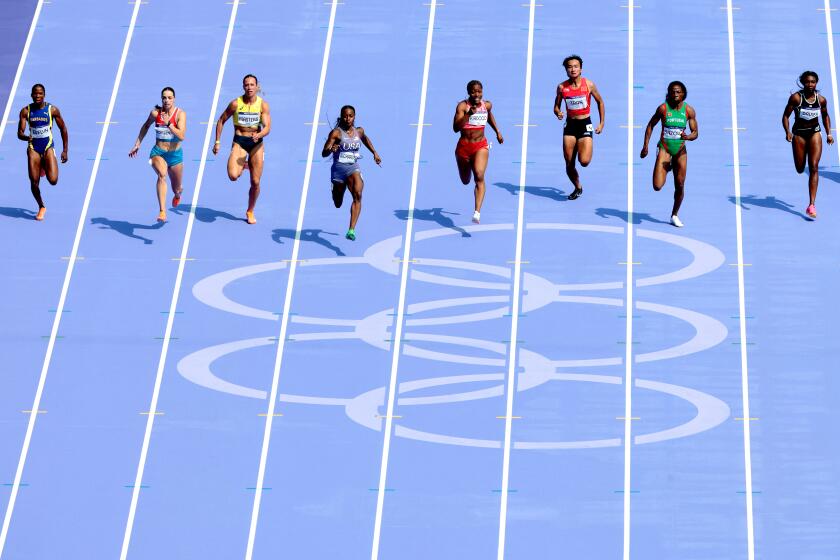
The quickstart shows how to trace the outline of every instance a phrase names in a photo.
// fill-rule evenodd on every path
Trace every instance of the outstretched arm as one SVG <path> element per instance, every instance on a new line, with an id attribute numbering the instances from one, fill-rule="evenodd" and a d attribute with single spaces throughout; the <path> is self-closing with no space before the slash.
<path id="1" fill-rule="evenodd" d="M 141 127 L 137 138 L 134 145 L 129 153 L 129 157 L 135 157 L 139 150 L 141 143 L 145 136 L 149 128 L 154 121 L 157 117 L 158 113 L 158 109 L 153 109 L 150 113 L 146 120 Z"/>
<path id="2" fill-rule="evenodd" d="M 648 152 L 648 144 L 654 128 L 657 123 L 661 121 L 664 113 L 664 105 L 660 105 L 649 120 L 645 132 L 642 150 L 639 157 L 643 158 L 647 156 Z"/>
<path id="3" fill-rule="evenodd" d="M 224 124 L 234 113 L 236 110 L 236 100 L 232 100 L 220 116 L 216 124 L 215 139 L 214 145 L 212 150 L 214 154 L 218 153 L 220 145 L 220 140 Z"/>
<path id="4" fill-rule="evenodd" d="M 369 151 L 373 154 L 375 163 L 378 165 L 381 165 L 381 159 L 379 155 L 374 148 L 370 139 L 363 128 L 356 128 L 360 135 L 363 143 Z"/>

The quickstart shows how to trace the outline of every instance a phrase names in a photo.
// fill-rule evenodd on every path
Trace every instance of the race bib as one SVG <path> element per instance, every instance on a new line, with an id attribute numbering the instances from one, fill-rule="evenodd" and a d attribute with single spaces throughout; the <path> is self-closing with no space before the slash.
<path id="1" fill-rule="evenodd" d="M 356 161 L 356 154 L 353 152 L 341 152 L 338 158 L 338 162 L 344 164 L 354 164 Z"/>
<path id="2" fill-rule="evenodd" d="M 172 131 L 168 127 L 164 126 L 155 126 L 156 138 L 157 140 L 166 141 L 170 141 L 174 139 L 174 135 Z"/>
<path id="3" fill-rule="evenodd" d="M 238 124 L 241 126 L 258 126 L 260 123 L 260 113 L 244 112 L 240 112 L 238 115 Z"/>
<path id="4" fill-rule="evenodd" d="M 671 140 L 681 139 L 681 136 L 684 130 L 685 129 L 673 127 L 664 127 L 663 138 Z"/>
<path id="5" fill-rule="evenodd" d="M 810 120 L 817 119 L 820 113 L 820 109 L 816 108 L 801 108 L 799 112 L 800 118 L 804 120 Z"/>
<path id="6" fill-rule="evenodd" d="M 30 128 L 30 134 L 33 139 L 37 139 L 48 138 L 50 135 L 50 127 L 36 127 L 34 128 Z"/>
<path id="7" fill-rule="evenodd" d="M 585 96 L 578 96 L 566 98 L 567 110 L 583 110 L 587 108 L 587 101 Z"/>
<path id="8" fill-rule="evenodd" d="M 482 127 L 486 125 L 488 120 L 488 113 L 475 113 L 470 115 L 469 119 L 468 124 L 472 126 L 482 126 Z"/>
<path id="9" fill-rule="evenodd" d="M 591 123 L 586 125 L 586 131 L 589 132 L 593 132 L 594 129 L 592 124 Z"/>

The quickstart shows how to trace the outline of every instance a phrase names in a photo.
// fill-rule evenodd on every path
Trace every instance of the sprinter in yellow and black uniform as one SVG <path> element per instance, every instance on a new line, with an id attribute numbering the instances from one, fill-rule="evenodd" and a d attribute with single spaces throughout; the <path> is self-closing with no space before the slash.
<path id="1" fill-rule="evenodd" d="M 260 181 L 263 169 L 264 155 L 263 138 L 269 134 L 271 126 L 269 103 L 257 95 L 259 88 L 257 77 L 250 74 L 244 77 L 243 82 L 244 94 L 229 103 L 217 122 L 213 153 L 218 154 L 221 136 L 224 124 L 232 116 L 234 120 L 234 137 L 227 165 L 228 175 L 231 181 L 236 181 L 247 168 L 250 172 L 250 184 L 248 207 L 246 214 L 247 224 L 256 224 L 254 210 L 260 190 Z"/>

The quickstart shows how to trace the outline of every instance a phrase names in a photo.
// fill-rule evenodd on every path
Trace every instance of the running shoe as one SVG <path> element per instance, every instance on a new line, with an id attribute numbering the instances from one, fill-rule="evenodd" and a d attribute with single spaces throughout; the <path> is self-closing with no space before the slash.
<path id="1" fill-rule="evenodd" d="M 160 211 L 158 216 L 157 219 L 158 222 L 166 222 L 167 219 L 165 211 Z"/>
<path id="2" fill-rule="evenodd" d="M 815 219 L 817 216 L 815 205 L 811 204 L 806 208 L 806 213 L 810 218 Z"/>
<path id="3" fill-rule="evenodd" d="M 472 222 L 478 224 L 480 223 L 480 213 L 479 211 L 475 211 L 472 217 Z"/>
<path id="4" fill-rule="evenodd" d="M 354 229 L 348 229 L 348 230 L 345 236 L 348 240 L 354 241 L 356 240 L 356 236 L 355 231 Z"/>
<path id="5" fill-rule="evenodd" d="M 175 209 L 179 204 L 181 200 L 181 193 L 180 193 L 173 195 L 171 206 Z"/>
<path id="6" fill-rule="evenodd" d="M 581 196 L 583 192 L 583 188 L 579 189 L 576 188 L 573 192 L 568 195 L 567 199 L 570 200 L 575 200 Z"/>
<path id="7" fill-rule="evenodd" d="M 253 211 L 246 211 L 246 222 L 251 225 L 256 224 L 257 222 Z"/>
<path id="8" fill-rule="evenodd" d="M 680 228 L 684 226 L 684 225 L 681 221 L 677 215 L 672 215 L 670 221 L 671 224 L 676 227 Z"/>
<path id="9" fill-rule="evenodd" d="M 45 207 L 40 207 L 34 219 L 38 221 L 42 221 L 44 220 L 45 212 L 46 211 Z"/>

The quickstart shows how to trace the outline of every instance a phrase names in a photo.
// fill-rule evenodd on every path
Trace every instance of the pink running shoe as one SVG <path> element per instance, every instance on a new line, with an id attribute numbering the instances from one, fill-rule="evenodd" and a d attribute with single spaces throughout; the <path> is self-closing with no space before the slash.
<path id="1" fill-rule="evenodd" d="M 806 213 L 810 218 L 815 219 L 817 216 L 816 207 L 812 204 L 807 207 L 806 212 Z"/>

